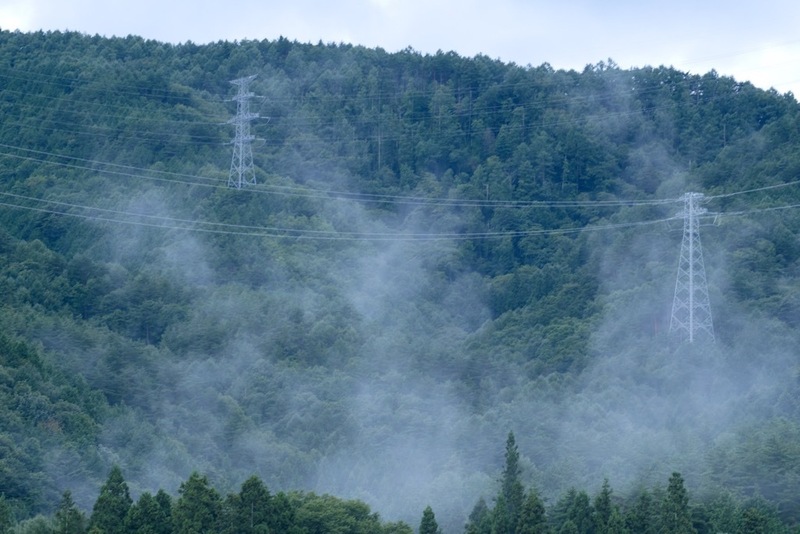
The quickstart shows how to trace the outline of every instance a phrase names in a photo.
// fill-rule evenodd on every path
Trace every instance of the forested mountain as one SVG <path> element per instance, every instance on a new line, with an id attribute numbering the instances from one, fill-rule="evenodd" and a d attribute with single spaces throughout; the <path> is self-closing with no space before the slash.
<path id="1" fill-rule="evenodd" d="M 519 448 L 520 484 L 536 490 L 553 516 L 567 520 L 568 502 L 614 487 L 615 497 L 631 503 L 647 488 L 685 482 L 696 502 L 759 502 L 785 525 L 800 523 L 800 390 L 797 355 L 800 320 L 800 126 L 796 99 L 714 73 L 689 74 L 665 66 L 623 70 L 609 60 L 569 72 L 441 52 L 434 55 L 285 40 L 171 45 L 137 38 L 0 31 L 0 411 L 0 492 L 16 520 L 54 512 L 67 489 L 78 508 L 88 514 L 113 467 L 119 466 L 134 499 L 163 490 L 173 496 L 201 472 L 204 482 L 231 496 L 254 476 L 272 491 L 306 505 L 325 493 L 367 504 L 384 519 L 416 525 L 429 504 L 445 532 L 462 532 L 477 501 L 495 509 L 502 488 L 503 444 L 512 428 Z M 687 191 L 705 194 L 701 233 L 716 342 L 687 342 L 668 332 Z M 255 75 L 250 86 L 256 186 L 228 188 L 236 88 L 229 81 Z"/>

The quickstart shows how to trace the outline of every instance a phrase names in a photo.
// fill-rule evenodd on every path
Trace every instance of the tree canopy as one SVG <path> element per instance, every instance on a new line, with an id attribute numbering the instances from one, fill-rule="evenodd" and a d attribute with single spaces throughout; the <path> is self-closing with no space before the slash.
<path id="1" fill-rule="evenodd" d="M 623 70 L 609 59 L 577 71 L 509 64 L 480 55 L 396 53 L 345 44 L 304 44 L 284 39 L 171 45 L 134 36 L 108 38 L 69 32 L 0 32 L 0 413 L 0 525 L 69 529 L 83 516 L 95 530 L 230 529 L 258 530 L 388 528 L 403 532 L 429 504 L 442 531 L 460 530 L 475 502 L 470 531 L 542 530 L 542 503 L 551 529 L 658 531 L 667 501 L 676 509 L 670 528 L 699 531 L 716 519 L 657 486 L 676 472 L 701 503 L 730 496 L 753 526 L 800 522 L 800 434 L 796 350 L 800 328 L 800 211 L 800 110 L 796 98 L 715 73 L 693 74 L 660 65 Z M 702 242 L 717 343 L 686 343 L 668 333 L 683 222 L 677 218 L 685 192 L 703 192 Z M 232 152 L 234 79 L 250 75 L 255 186 L 227 188 Z M 394 523 L 383 525 L 366 503 Z M 505 458 L 498 443 L 509 430 Z"/>

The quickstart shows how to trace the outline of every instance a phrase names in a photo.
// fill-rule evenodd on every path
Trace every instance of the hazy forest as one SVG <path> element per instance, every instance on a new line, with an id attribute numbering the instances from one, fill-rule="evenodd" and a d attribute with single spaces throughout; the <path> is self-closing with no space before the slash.
<path id="1" fill-rule="evenodd" d="M 287 39 L 171 45 L 143 39 L 0 30 L 0 533 L 63 533 L 513 533 L 798 532 L 800 521 L 800 110 L 796 98 L 715 73 L 689 73 L 662 66 L 622 70 L 610 58 L 574 72 L 447 53 L 389 52 L 342 44 L 301 44 Z M 687 191 L 705 194 L 700 232 L 715 338 L 689 341 L 669 329 L 684 222 L 682 212 Z M 248 76 L 255 186 L 229 187 L 237 87 L 230 81 Z"/>

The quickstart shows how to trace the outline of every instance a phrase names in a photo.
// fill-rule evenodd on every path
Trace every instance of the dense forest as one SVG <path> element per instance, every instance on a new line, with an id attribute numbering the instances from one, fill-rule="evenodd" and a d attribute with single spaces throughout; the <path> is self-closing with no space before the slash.
<path id="1" fill-rule="evenodd" d="M 108 38 L 69 32 L 0 32 L 0 527 L 17 532 L 228 532 L 656 532 L 787 532 L 800 523 L 800 333 L 800 108 L 795 98 L 711 72 L 697 75 L 662 66 L 623 70 L 607 59 L 578 72 L 509 64 L 487 58 L 274 40 L 172 45 L 134 37 Z M 716 341 L 687 342 L 669 329 L 687 191 L 704 194 L 701 234 Z M 255 75 L 249 86 L 256 185 L 229 188 L 236 89 L 231 80 Z M 209 507 L 202 526 L 177 519 L 197 502 Z M 243 519 L 256 507 L 264 517 Z"/>

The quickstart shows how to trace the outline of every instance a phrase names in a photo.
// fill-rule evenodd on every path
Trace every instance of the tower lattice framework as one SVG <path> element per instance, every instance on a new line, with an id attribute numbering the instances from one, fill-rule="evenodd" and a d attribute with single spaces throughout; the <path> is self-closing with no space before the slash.
<path id="1" fill-rule="evenodd" d="M 247 185 L 255 185 L 256 181 L 252 150 L 252 143 L 255 138 L 250 132 L 250 122 L 260 116 L 256 113 L 250 112 L 249 103 L 254 94 L 248 91 L 250 82 L 257 76 L 253 75 L 234 80 L 230 82 L 238 87 L 237 95 L 231 99 L 237 103 L 237 115 L 228 121 L 235 126 L 235 136 L 233 142 L 233 151 L 229 176 L 228 185 L 240 189 Z"/>
<path id="2" fill-rule="evenodd" d="M 684 228 L 670 324 L 670 332 L 681 334 L 691 343 L 703 336 L 713 342 L 715 339 L 712 316 L 699 232 L 699 217 L 707 211 L 700 206 L 705 195 L 699 193 L 685 193 L 684 198 L 684 207 L 683 212 Z"/>

